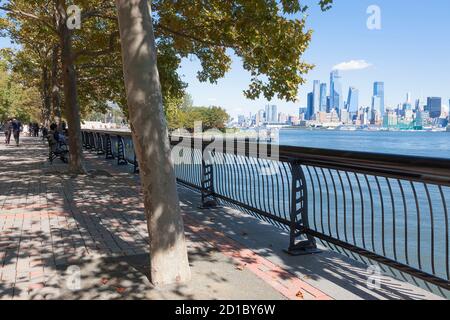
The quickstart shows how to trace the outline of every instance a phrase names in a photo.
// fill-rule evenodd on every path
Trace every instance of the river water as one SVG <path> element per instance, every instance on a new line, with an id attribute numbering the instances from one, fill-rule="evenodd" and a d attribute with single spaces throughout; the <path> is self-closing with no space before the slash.
<path id="1" fill-rule="evenodd" d="M 421 156 L 443 158 L 450 158 L 450 132 L 427 132 L 419 131 L 415 132 L 407 131 L 403 132 L 389 131 L 360 131 L 318 130 L 285 129 L 280 131 L 280 145 L 286 145 L 329 149 L 359 151 L 381 153 Z"/>

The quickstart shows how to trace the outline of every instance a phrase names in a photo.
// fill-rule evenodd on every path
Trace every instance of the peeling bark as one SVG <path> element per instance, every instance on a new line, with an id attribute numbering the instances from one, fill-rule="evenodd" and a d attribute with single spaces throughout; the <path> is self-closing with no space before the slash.
<path id="1" fill-rule="evenodd" d="M 177 189 L 168 136 L 168 132 L 163 110 L 163 102 L 156 57 L 156 47 L 149 5 L 148 0 L 116 0 L 120 31 L 125 85 L 127 94 L 127 101 L 136 154 L 139 162 L 141 181 L 143 189 L 145 210 L 150 240 L 151 280 L 154 285 L 165 285 L 189 281 L 191 277 L 187 254 L 183 223 L 180 211 Z"/>

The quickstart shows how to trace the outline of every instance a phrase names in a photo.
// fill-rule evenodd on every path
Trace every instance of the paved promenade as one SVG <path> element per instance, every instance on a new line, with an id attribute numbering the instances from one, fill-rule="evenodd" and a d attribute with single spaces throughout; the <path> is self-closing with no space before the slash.
<path id="1" fill-rule="evenodd" d="M 93 154 L 86 154 L 87 175 L 75 177 L 67 176 L 64 164 L 49 165 L 46 160 L 47 148 L 38 138 L 24 138 L 20 148 L 0 144 L 0 299 L 273 299 L 313 300 L 322 299 L 438 299 L 439 297 L 415 286 L 384 276 L 382 288 L 375 290 L 366 287 L 368 274 L 364 266 L 331 252 L 305 257 L 291 257 L 282 252 L 287 243 L 287 236 L 271 226 L 228 208 L 200 211 L 198 207 L 199 195 L 189 190 L 180 187 L 181 203 L 185 221 L 193 279 L 189 284 L 156 289 L 148 282 L 148 238 L 137 176 L 129 173 L 129 168 L 119 167 Z"/>

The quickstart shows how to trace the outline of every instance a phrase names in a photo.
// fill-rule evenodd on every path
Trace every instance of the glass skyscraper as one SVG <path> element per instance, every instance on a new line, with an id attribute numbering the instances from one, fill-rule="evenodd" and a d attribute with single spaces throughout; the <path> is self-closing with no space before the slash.
<path id="1" fill-rule="evenodd" d="M 322 83 L 320 86 L 320 112 L 326 112 L 327 110 L 327 85 L 326 83 Z"/>
<path id="2" fill-rule="evenodd" d="M 314 95 L 312 92 L 308 94 L 307 99 L 307 107 L 306 120 L 311 120 L 313 115 L 314 115 L 313 108 L 314 110 Z"/>
<path id="3" fill-rule="evenodd" d="M 341 77 L 338 70 L 333 70 L 330 75 L 330 108 L 335 108 L 338 112 L 343 105 L 343 99 L 341 81 L 340 82 Z"/>
<path id="4" fill-rule="evenodd" d="M 348 112 L 351 113 L 357 113 L 359 108 L 359 90 L 354 87 L 350 87 L 347 102 L 348 108 Z"/>
<path id="5" fill-rule="evenodd" d="M 379 105 L 379 107 L 377 111 L 380 113 L 380 116 L 383 116 L 385 112 L 385 99 L 384 86 L 384 82 L 375 82 L 374 85 L 373 91 L 373 95 L 374 97 L 378 97 L 380 99 L 372 99 L 375 100 Z M 372 109 L 374 109 L 374 106 L 372 106 Z"/>
<path id="6" fill-rule="evenodd" d="M 277 107 L 276 105 L 272 105 L 271 108 L 271 119 L 270 123 L 277 123 L 278 121 L 278 114 Z"/>
<path id="7" fill-rule="evenodd" d="M 271 124 L 279 122 L 278 121 L 278 117 L 277 106 L 275 105 L 266 105 L 265 110 L 265 119 L 264 117 L 265 123 Z"/>
<path id="8" fill-rule="evenodd" d="M 313 83 L 313 94 L 314 98 L 313 105 L 312 115 L 315 115 L 319 110 L 320 112 L 320 82 L 319 80 L 315 80 Z"/>
<path id="9" fill-rule="evenodd" d="M 383 113 L 381 112 L 382 108 L 382 100 L 380 96 L 375 96 L 375 94 L 372 98 L 372 106 L 371 111 L 369 115 L 369 120 L 372 122 L 376 121 L 377 115 L 380 117 L 384 116 L 384 111 Z"/>
<path id="10" fill-rule="evenodd" d="M 442 98 L 438 97 L 428 97 L 427 102 L 427 110 L 425 111 L 428 111 L 431 118 L 438 118 L 441 116 L 442 110 Z"/>

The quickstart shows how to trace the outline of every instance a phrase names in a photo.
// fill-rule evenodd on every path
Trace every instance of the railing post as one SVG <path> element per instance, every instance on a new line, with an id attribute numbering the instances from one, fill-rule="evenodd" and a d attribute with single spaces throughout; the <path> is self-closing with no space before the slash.
<path id="1" fill-rule="evenodd" d="M 212 160 L 209 154 L 205 153 L 207 146 L 202 140 L 202 158 L 201 171 L 202 177 L 201 182 L 202 186 L 201 195 L 201 204 L 200 208 L 205 209 L 214 208 L 218 206 L 215 196 L 214 183 L 214 173 Z M 214 138 L 211 141 L 212 144 L 214 142 Z"/>
<path id="2" fill-rule="evenodd" d="M 87 131 L 85 133 L 85 146 L 86 150 L 90 150 L 91 149 L 90 138 L 90 133 L 91 132 Z"/>
<path id="3" fill-rule="evenodd" d="M 89 134 L 89 151 L 95 151 L 95 139 L 94 134 L 95 133 L 91 132 Z"/>
<path id="4" fill-rule="evenodd" d="M 83 129 L 81 133 L 82 135 L 82 144 L 83 148 L 86 148 L 86 139 L 85 135 L 86 133 Z"/>
<path id="5" fill-rule="evenodd" d="M 97 139 L 97 150 L 96 150 L 98 155 L 103 155 L 104 153 L 104 148 L 103 137 L 101 133 L 99 132 L 96 133 Z"/>
<path id="6" fill-rule="evenodd" d="M 105 159 L 114 159 L 114 155 L 112 151 L 112 143 L 110 134 L 106 134 L 106 146 L 105 155 Z"/>
<path id="7" fill-rule="evenodd" d="M 117 149 L 118 156 L 117 161 L 117 165 L 124 165 L 128 164 L 128 163 L 125 157 L 125 147 L 123 137 L 119 135 L 117 135 L 118 140 Z"/>
<path id="8" fill-rule="evenodd" d="M 134 161 L 133 166 L 134 164 L 134 171 L 133 169 L 134 174 L 138 174 L 140 172 L 139 165 L 138 163 L 136 154 L 134 152 Z"/>
<path id="9" fill-rule="evenodd" d="M 290 228 L 290 244 L 287 252 L 292 255 L 307 255 L 321 252 L 317 248 L 315 238 L 306 234 L 305 230 L 309 228 L 308 217 L 308 193 L 306 181 L 301 165 L 296 162 L 291 162 L 292 174 L 291 206 L 290 219 L 291 223 Z"/>

